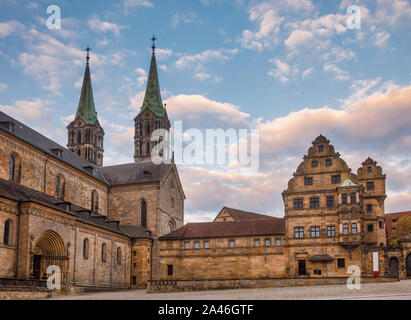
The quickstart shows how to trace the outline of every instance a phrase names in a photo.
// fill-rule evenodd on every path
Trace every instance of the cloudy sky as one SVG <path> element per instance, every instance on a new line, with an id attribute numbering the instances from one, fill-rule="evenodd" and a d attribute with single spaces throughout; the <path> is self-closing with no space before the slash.
<path id="1" fill-rule="evenodd" d="M 180 165 L 179 170 L 187 198 L 185 205 L 186 222 L 211 220 L 224 205 L 279 216 L 283 215 L 282 192 L 311 143 L 320 133 L 328 137 L 355 173 L 361 162 L 369 156 L 377 160 L 387 175 L 386 212 L 411 210 L 411 2 L 407 0 L 345 0 L 341 1 L 279 0 L 254 1 L 240 0 L 133 0 L 112 1 L 92 0 L 42 1 L 0 0 L 0 109 L 63 145 L 67 142 L 65 127 L 73 118 L 78 102 L 84 69 L 84 50 L 89 44 L 92 49 L 91 68 L 95 102 L 100 121 L 106 132 L 104 165 L 133 162 L 133 119 L 139 111 L 143 99 L 151 52 L 151 37 L 154 32 L 157 37 L 157 60 L 162 93 L 171 121 L 182 120 L 185 128 L 258 128 L 260 133 L 260 169 L 256 174 L 242 174 L 233 168 Z M 58 5 L 61 10 L 61 30 L 48 30 L 46 22 L 48 5 Z M 347 7 L 353 4 L 361 5 L 361 30 L 347 28 Z"/>

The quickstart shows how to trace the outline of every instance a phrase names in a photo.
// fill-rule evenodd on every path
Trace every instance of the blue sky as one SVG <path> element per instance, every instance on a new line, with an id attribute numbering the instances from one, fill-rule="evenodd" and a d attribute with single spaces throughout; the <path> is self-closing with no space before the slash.
<path id="1" fill-rule="evenodd" d="M 133 119 L 141 106 L 150 59 L 152 33 L 157 37 L 157 58 L 161 88 L 171 120 L 183 120 L 185 127 L 259 128 L 261 136 L 261 167 L 258 173 L 246 176 L 227 168 L 180 167 L 181 178 L 187 194 L 186 207 L 186 221 L 210 220 L 223 205 L 283 216 L 281 194 L 313 139 L 321 133 L 327 136 L 355 172 L 363 160 L 370 156 L 377 160 L 387 174 L 387 211 L 411 210 L 411 62 L 411 2 L 406 0 L 320 1 L 301 0 L 265 1 L 230 0 L 202 0 L 42 1 L 0 0 L 0 109 L 6 112 L 62 144 L 66 144 L 66 127 L 76 111 L 85 63 L 85 49 L 89 44 L 92 49 L 90 62 L 96 108 L 105 133 L 105 165 L 131 162 L 133 151 Z M 61 30 L 49 30 L 46 25 L 48 5 L 59 5 L 63 21 Z M 361 5 L 361 30 L 347 29 L 347 6 Z"/>

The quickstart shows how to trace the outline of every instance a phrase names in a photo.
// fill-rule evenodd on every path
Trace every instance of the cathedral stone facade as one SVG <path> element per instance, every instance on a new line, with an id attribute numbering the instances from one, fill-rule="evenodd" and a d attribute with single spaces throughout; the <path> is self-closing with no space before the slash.
<path id="1" fill-rule="evenodd" d="M 174 161 L 157 165 L 150 161 L 150 156 L 138 157 L 134 163 L 103 167 L 103 143 L 104 131 L 99 123 L 93 97 L 88 52 L 87 61 L 80 98 L 75 118 L 69 125 L 67 149 L 0 111 L 0 284 L 45 286 L 48 265 L 60 266 L 63 288 L 117 288 L 144 287 L 149 279 L 158 279 L 160 270 L 158 238 L 184 225 L 184 193 Z M 146 125 L 146 114 L 154 115 L 150 126 L 156 126 L 156 121 L 161 120 L 159 126 L 170 127 L 166 113 L 161 103 L 159 87 L 154 48 L 145 102 L 137 119 L 143 118 L 142 124 Z M 145 144 L 151 129 L 142 135 Z"/>

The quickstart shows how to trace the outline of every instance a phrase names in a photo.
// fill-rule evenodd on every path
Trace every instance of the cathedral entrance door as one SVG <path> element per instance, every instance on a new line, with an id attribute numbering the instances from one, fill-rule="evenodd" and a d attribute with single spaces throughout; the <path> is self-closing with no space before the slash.
<path id="1" fill-rule="evenodd" d="M 33 275 L 34 279 L 40 279 L 40 275 L 41 261 L 41 255 L 34 255 L 33 264 Z"/>
<path id="2" fill-rule="evenodd" d="M 398 278 L 399 274 L 398 269 L 398 260 L 395 258 L 391 258 L 389 263 L 390 271 L 390 277 L 394 278 Z"/>
<path id="3" fill-rule="evenodd" d="M 407 277 L 411 277 L 411 254 L 408 254 L 407 258 L 406 259 L 406 275 Z"/>
<path id="4" fill-rule="evenodd" d="M 298 260 L 298 274 L 301 275 L 306 275 L 306 261 L 304 260 Z"/>

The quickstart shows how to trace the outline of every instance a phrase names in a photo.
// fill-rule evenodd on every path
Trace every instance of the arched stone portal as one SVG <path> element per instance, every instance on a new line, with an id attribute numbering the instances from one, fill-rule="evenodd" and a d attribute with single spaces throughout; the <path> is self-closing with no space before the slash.
<path id="1" fill-rule="evenodd" d="M 396 258 L 392 258 L 389 260 L 390 276 L 390 277 L 394 278 L 398 278 L 399 276 L 399 266 L 398 259 Z"/>
<path id="2" fill-rule="evenodd" d="M 68 269 L 68 259 L 67 254 L 64 243 L 60 236 L 56 232 L 49 230 L 44 232 L 37 238 L 32 255 L 31 259 L 32 263 L 32 277 L 35 279 L 47 279 L 47 268 L 51 265 L 56 265 L 60 267 L 61 273 L 61 282 L 63 285 L 66 281 L 66 273 Z"/>

